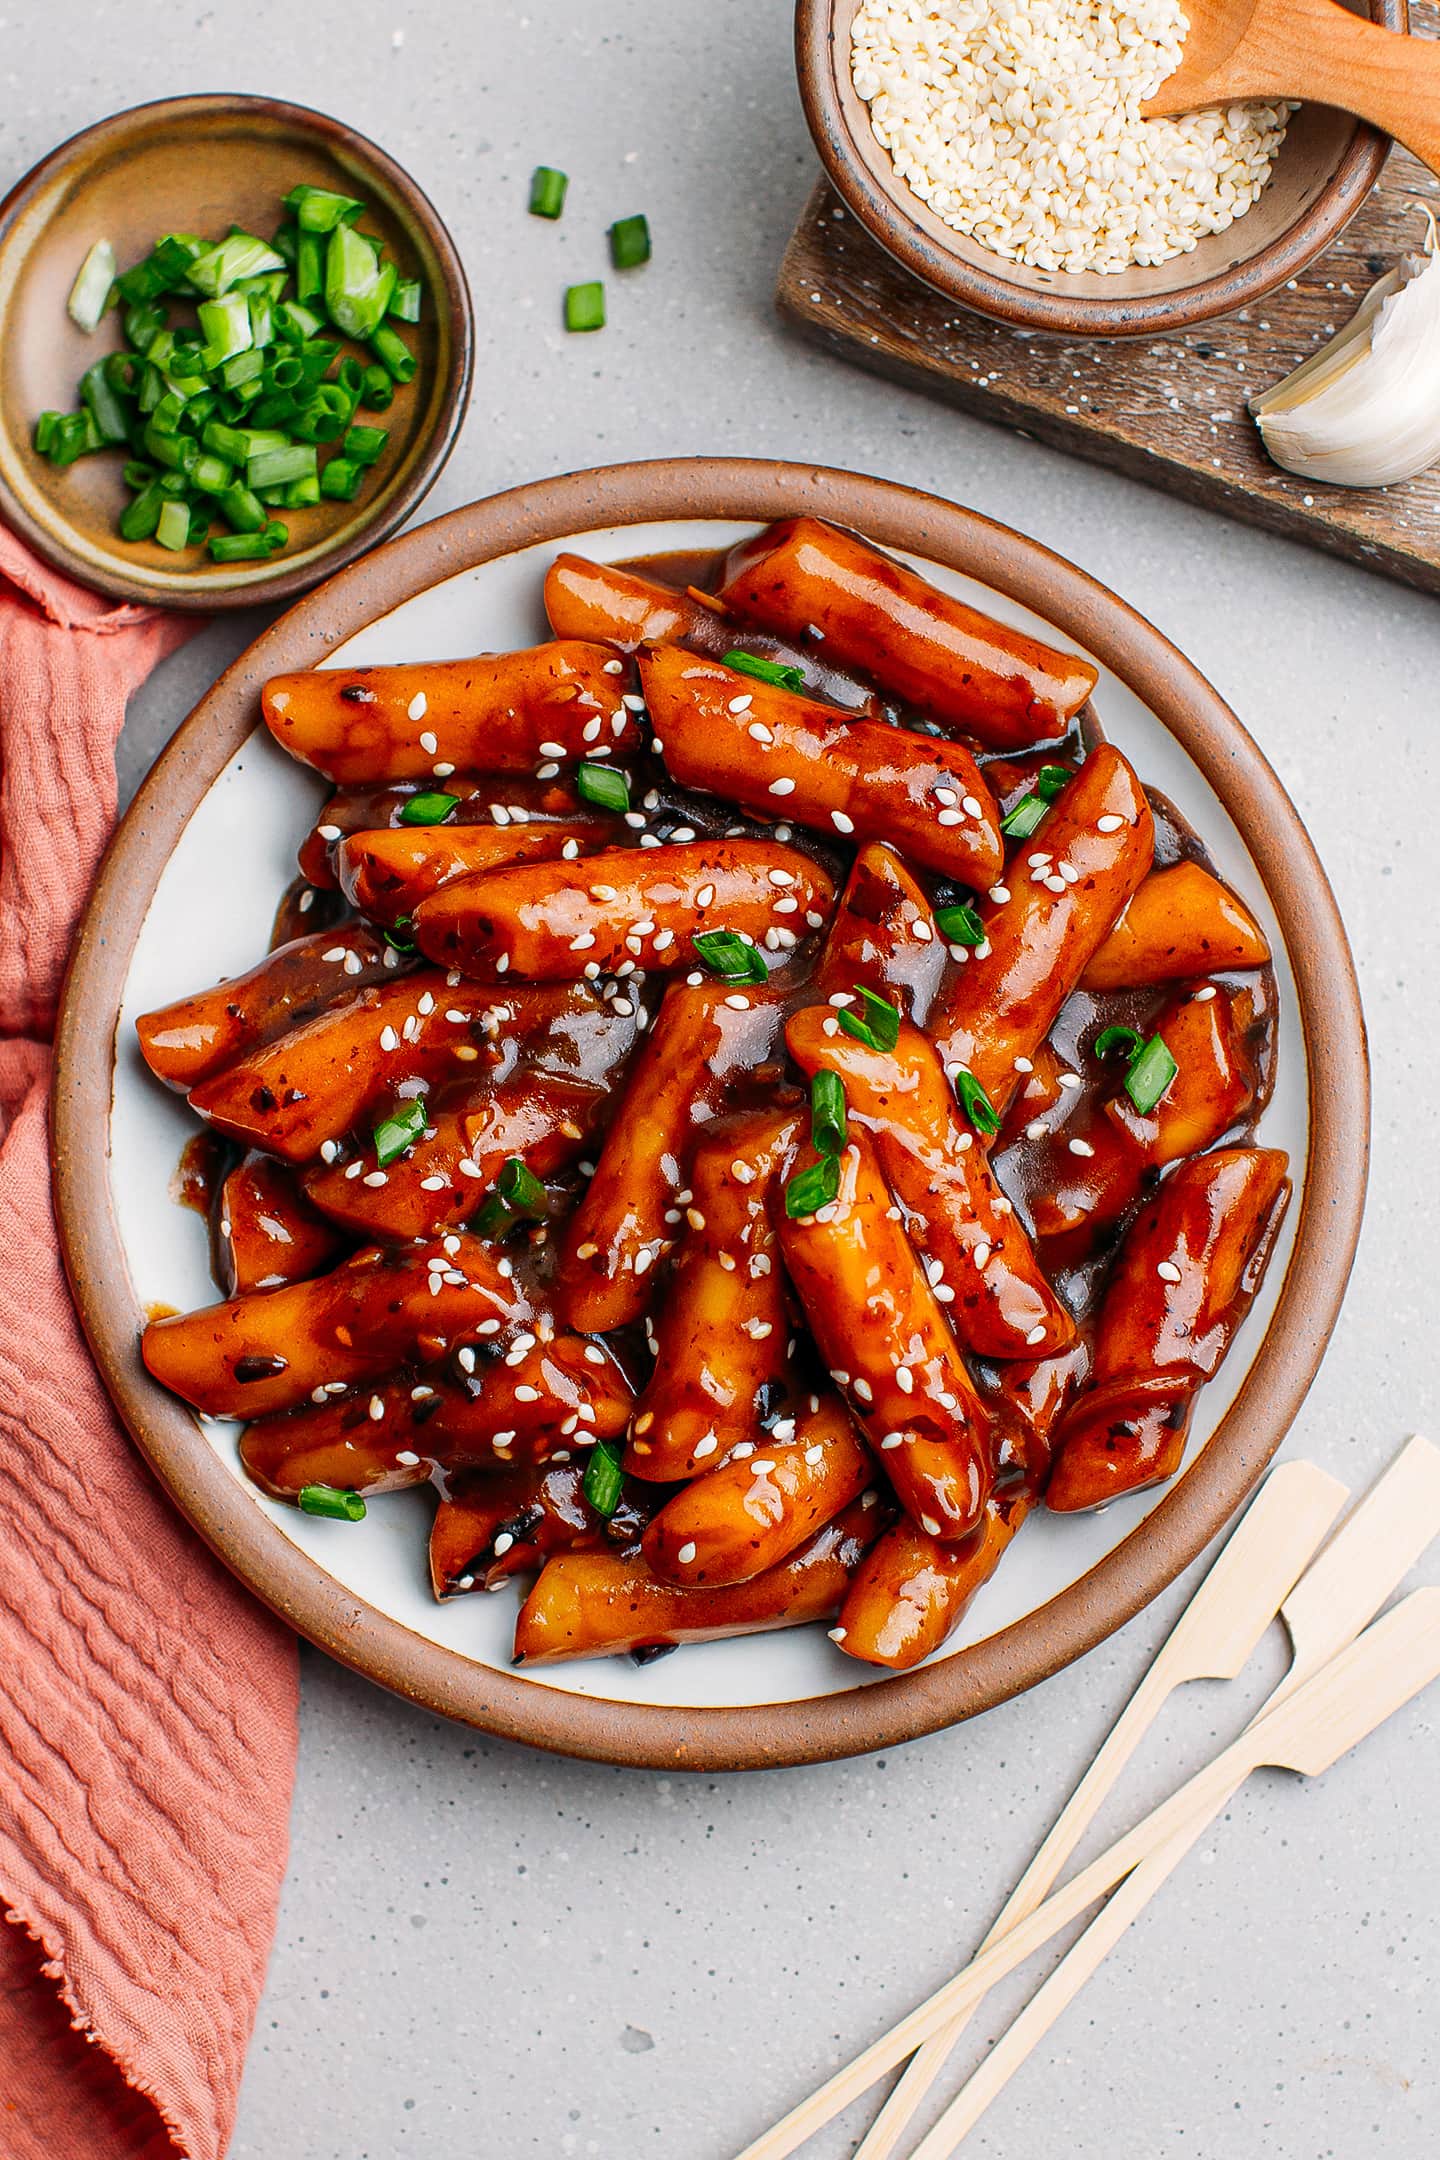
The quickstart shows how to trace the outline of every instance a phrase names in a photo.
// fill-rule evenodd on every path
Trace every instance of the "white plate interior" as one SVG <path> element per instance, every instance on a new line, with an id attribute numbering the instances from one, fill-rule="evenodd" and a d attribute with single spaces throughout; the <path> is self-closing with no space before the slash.
<path id="1" fill-rule="evenodd" d="M 266 947 L 277 900 L 294 873 L 296 849 L 311 823 L 321 786 L 257 728 L 196 809 L 160 879 L 132 958 L 119 1019 L 110 1139 L 111 1179 L 120 1238 L 139 1303 L 188 1310 L 214 1301 L 205 1227 L 196 1214 L 167 1198 L 181 1147 L 196 1125 L 185 1104 L 153 1081 L 137 1053 L 134 1023 L 138 1014 L 250 966 Z M 446 579 L 365 628 L 329 657 L 328 666 L 452 657 L 525 645 L 547 634 L 540 597 L 545 566 L 565 547 L 610 560 L 666 551 L 725 547 L 756 529 L 750 522 L 695 520 L 596 529 L 539 545 Z M 205 1440 L 257 1508 L 354 1596 L 416 1633 L 474 1662 L 508 1672 L 516 1592 L 471 1595 L 439 1607 L 430 1596 L 425 1566 L 430 1499 L 424 1491 L 385 1496 L 358 1527 L 316 1520 L 265 1499 L 242 1474 L 234 1423 L 201 1422 Z M 641 1669 L 622 1657 L 525 1674 L 530 1684 L 619 1701 L 678 1707 L 742 1707 L 838 1693 L 886 1679 L 841 1658 L 817 1626 L 759 1637 L 690 1647 Z M 1274 914 L 1243 837 L 1204 778 L 1149 708 L 1116 676 L 1103 668 L 1094 698 L 1106 732 L 1199 831 L 1222 873 L 1258 914 L 1276 954 L 1282 1050 L 1277 1091 L 1262 1123 L 1267 1144 L 1287 1148 L 1298 1176 L 1307 1138 L 1307 1077 L 1294 983 Z M 1118 1502 L 1097 1516 L 1033 1516 L 941 1655 L 952 1655 L 1021 1618 L 1064 1590 L 1121 1542 L 1162 1497 L 1154 1492 Z M 1232 1400 L 1279 1297 L 1300 1210 L 1292 1203 L 1280 1248 L 1226 1366 L 1200 1396 L 1187 1462 L 1193 1462 Z M 923 558 L 909 557 L 936 584 L 1007 621 L 1069 645 L 1044 619 L 973 580 Z"/>

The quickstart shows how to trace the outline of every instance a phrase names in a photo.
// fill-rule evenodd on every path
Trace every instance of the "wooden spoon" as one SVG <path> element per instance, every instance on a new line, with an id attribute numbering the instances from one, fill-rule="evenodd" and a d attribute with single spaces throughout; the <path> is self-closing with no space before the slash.
<path id="1" fill-rule="evenodd" d="M 1357 114 L 1403 143 L 1436 172 L 1440 172 L 1440 44 L 1388 31 L 1355 15 L 1336 0 L 1185 0 L 1189 24 L 1180 65 L 1141 107 L 1146 118 L 1163 117 L 1242 100 L 1288 98 L 1321 103 Z"/>

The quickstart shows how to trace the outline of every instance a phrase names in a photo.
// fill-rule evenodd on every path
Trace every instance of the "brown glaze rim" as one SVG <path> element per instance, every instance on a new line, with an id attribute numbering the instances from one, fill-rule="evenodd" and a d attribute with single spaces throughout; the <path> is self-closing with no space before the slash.
<path id="1" fill-rule="evenodd" d="M 1283 233 L 1238 264 L 1186 287 L 1145 297 L 1132 294 L 1094 297 L 1037 289 L 1007 276 L 1000 256 L 992 272 L 936 241 L 904 206 L 911 193 L 898 175 L 888 188 L 859 155 L 838 88 L 837 70 L 849 63 L 835 52 L 837 0 L 796 0 L 795 53 L 800 94 L 810 132 L 831 183 L 849 209 L 886 251 L 929 286 L 982 315 L 1012 326 L 1060 335 L 1091 337 L 1141 336 L 1183 329 L 1230 313 L 1275 291 L 1329 247 L 1360 208 L 1379 178 L 1391 145 L 1389 136 L 1360 121 L 1326 184 Z M 1408 28 L 1408 0 L 1363 0 L 1373 21 L 1401 33 Z"/>
<path id="2" fill-rule="evenodd" d="M 1368 1067 L 1358 987 L 1338 909 L 1305 829 L 1269 764 L 1217 692 L 1157 630 L 1098 583 L 1034 541 L 964 508 L 888 481 L 813 466 L 719 458 L 659 460 L 561 476 L 460 509 L 399 539 L 335 578 L 266 631 L 214 686 L 159 759 L 108 849 L 72 955 L 57 1036 L 53 1097 L 55 1192 L 62 1250 L 81 1318 L 106 1384 L 140 1449 L 179 1508 L 231 1570 L 286 1621 L 336 1658 L 415 1702 L 493 1733 L 558 1752 L 618 1764 L 712 1771 L 826 1761 L 894 1744 L 973 1716 L 1048 1677 L 1129 1620 L 1201 1552 L 1249 1493 L 1283 1438 L 1313 1379 L 1340 1307 L 1361 1223 L 1368 1154 Z M 1242 829 L 1276 911 L 1296 982 L 1312 1088 L 1306 1176 L 1295 1244 L 1278 1305 L 1234 1404 L 1197 1459 L 1142 1526 L 1074 1585 L 975 1648 L 917 1671 L 835 1695 L 751 1708 L 673 1708 L 594 1700 L 483 1667 L 423 1639 L 354 1597 L 284 1536 L 216 1457 L 189 1412 L 145 1373 L 136 1347 L 142 1318 L 113 1216 L 107 1147 L 118 1011 L 132 952 L 158 878 L 196 805 L 256 724 L 259 686 L 274 673 L 308 667 L 368 623 L 445 578 L 531 544 L 609 526 L 672 518 L 772 519 L 801 512 L 830 519 L 973 576 L 1029 605 L 1122 677 L 1178 740 Z"/>
<path id="3" fill-rule="evenodd" d="M 369 166 L 401 206 L 430 256 L 445 333 L 439 348 L 441 375 L 430 394 L 434 409 L 427 433 L 418 436 L 393 484 L 377 496 L 370 516 L 362 505 L 332 540 L 267 566 L 236 565 L 228 573 L 202 572 L 189 583 L 115 572 L 69 544 L 65 519 L 37 517 L 0 474 L 0 509 L 6 522 L 45 562 L 88 587 L 129 602 L 211 614 L 295 599 L 395 533 L 431 490 L 450 456 L 467 410 L 474 364 L 474 313 L 468 283 L 456 245 L 434 204 L 404 168 L 360 131 L 324 113 L 283 99 L 233 93 L 203 93 L 153 101 L 123 110 L 71 136 L 30 169 L 0 201 L 0 248 L 31 200 L 66 171 L 162 118 L 176 131 L 218 118 L 265 118 L 314 137 Z"/>

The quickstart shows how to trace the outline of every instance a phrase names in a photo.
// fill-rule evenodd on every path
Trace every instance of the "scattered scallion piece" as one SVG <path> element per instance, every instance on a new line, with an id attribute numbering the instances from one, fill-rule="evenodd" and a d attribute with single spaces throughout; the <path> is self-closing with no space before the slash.
<path id="1" fill-rule="evenodd" d="M 397 1160 L 424 1133 L 427 1123 L 426 1107 L 422 1100 L 410 1099 L 400 1105 L 375 1125 L 373 1133 L 376 1160 L 379 1167 L 385 1167 Z"/>
<path id="2" fill-rule="evenodd" d="M 1022 839 L 1030 837 L 1036 830 L 1050 807 L 1041 795 L 1032 793 L 1024 796 L 1001 822 L 1001 832 L 1009 837 Z"/>
<path id="3" fill-rule="evenodd" d="M 1064 790 L 1074 776 L 1069 769 L 1054 765 L 1043 765 L 1036 775 L 1034 791 L 1047 804 L 1053 803 Z"/>
<path id="4" fill-rule="evenodd" d="M 1121 1025 L 1111 1025 L 1102 1030 L 1092 1044 L 1094 1056 L 1103 1060 L 1119 1056 L 1132 1061 L 1143 1047 L 1143 1038 L 1135 1029 Z"/>
<path id="5" fill-rule="evenodd" d="M 603 281 L 591 281 L 566 288 L 564 303 L 564 318 L 566 330 L 573 332 L 594 332 L 604 327 L 606 320 L 605 293 Z"/>
<path id="6" fill-rule="evenodd" d="M 472 1229 L 482 1237 L 502 1237 L 521 1220 L 543 1218 L 548 1211 L 549 1202 L 543 1185 L 520 1156 L 512 1156 L 504 1163 L 491 1193 L 473 1220 Z"/>
<path id="7" fill-rule="evenodd" d="M 405 802 L 399 813 L 399 823 L 409 826 L 429 826 L 441 823 L 460 800 L 459 796 L 441 791 L 425 791 L 414 796 Z"/>
<path id="8" fill-rule="evenodd" d="M 1149 1040 L 1134 1058 L 1124 1084 L 1126 1092 L 1137 1110 L 1146 1115 L 1157 1106 L 1177 1075 L 1179 1069 L 1176 1061 L 1161 1037 L 1157 1034 Z"/>
<path id="9" fill-rule="evenodd" d="M 623 270 L 639 266 L 649 260 L 651 255 L 651 242 L 647 218 L 642 213 L 616 221 L 609 230 L 611 256 L 614 268 Z"/>
<path id="10" fill-rule="evenodd" d="M 530 214 L 553 220 L 558 219 L 562 213 L 568 187 L 568 176 L 558 169 L 540 166 L 533 171 L 529 201 Z"/>
<path id="11" fill-rule="evenodd" d="M 380 240 L 357 230 L 365 204 L 332 191 L 299 185 L 284 199 L 287 216 L 271 241 L 237 227 L 215 242 L 184 231 L 163 234 L 144 258 L 118 274 L 112 245 L 96 240 L 78 271 L 67 306 L 80 327 L 92 331 L 113 304 L 124 344 L 85 370 L 76 411 L 48 410 L 35 421 L 34 448 L 59 469 L 105 448 L 119 451 L 132 500 L 118 519 L 121 537 L 134 543 L 158 539 L 174 553 L 207 545 L 212 562 L 262 561 L 289 544 L 289 530 L 268 511 L 309 509 L 325 499 L 353 501 L 384 451 L 389 431 L 355 423 L 359 407 L 382 412 L 416 372 L 417 360 L 397 326 L 420 320 L 424 298 L 418 279 L 401 281 Z"/>
<path id="12" fill-rule="evenodd" d="M 828 1155 L 790 1178 L 785 1189 L 785 1207 L 788 1218 L 799 1220 L 814 1215 L 819 1208 L 837 1199 L 839 1188 L 840 1163 L 838 1155 Z"/>
<path id="13" fill-rule="evenodd" d="M 625 773 L 593 762 L 582 762 L 576 767 L 575 788 L 580 798 L 596 807 L 624 814 L 630 807 L 629 785 Z"/>
<path id="14" fill-rule="evenodd" d="M 985 942 L 985 927 L 975 907 L 966 901 L 936 908 L 934 919 L 941 936 L 949 943 L 973 947 Z"/>
<path id="15" fill-rule="evenodd" d="M 92 333 L 98 326 L 108 305 L 117 267 L 113 245 L 106 239 L 99 239 L 89 249 L 73 283 L 67 302 L 67 313 L 83 332 Z"/>
<path id="16" fill-rule="evenodd" d="M 695 951 L 704 966 L 722 981 L 737 983 L 765 983 L 769 978 L 768 964 L 758 948 L 731 931 L 718 930 L 697 933 L 691 938 Z"/>
<path id="17" fill-rule="evenodd" d="M 968 1070 L 962 1068 L 955 1077 L 954 1084 L 958 1099 L 971 1125 L 980 1133 L 991 1135 L 999 1131 L 1001 1120 L 986 1091 Z"/>
<path id="18" fill-rule="evenodd" d="M 771 685 L 793 691 L 803 691 L 806 687 L 804 675 L 798 667 L 781 663 L 737 649 L 726 652 L 722 657 L 722 664 L 734 670 Z"/>
<path id="19" fill-rule="evenodd" d="M 413 953 L 417 949 L 414 939 L 405 934 L 412 924 L 413 918 L 407 915 L 397 916 L 391 926 L 382 926 L 382 934 L 387 944 L 397 951 L 403 953 Z"/>
<path id="20" fill-rule="evenodd" d="M 584 1497 L 595 1513 L 608 1520 L 615 1514 L 622 1493 L 623 1481 L 620 1448 L 615 1444 L 601 1439 L 596 1442 L 587 1459 L 582 1485 Z"/>
<path id="21" fill-rule="evenodd" d="M 298 1496 L 298 1504 L 301 1511 L 319 1517 L 350 1522 L 358 1522 L 366 1517 L 366 1502 L 358 1492 L 317 1484 L 301 1487 Z"/>
<path id="22" fill-rule="evenodd" d="M 823 1156 L 838 1156 L 845 1148 L 847 1135 L 846 1100 L 843 1084 L 838 1074 L 823 1067 L 814 1074 L 811 1084 L 811 1139 L 817 1153 Z"/>
<path id="23" fill-rule="evenodd" d="M 897 1008 L 865 986 L 856 984 L 853 993 L 860 1002 L 860 1011 L 848 1006 L 838 1009 L 836 1016 L 842 1029 L 871 1048 L 886 1052 L 893 1050 L 898 1043 L 900 1014 Z"/>

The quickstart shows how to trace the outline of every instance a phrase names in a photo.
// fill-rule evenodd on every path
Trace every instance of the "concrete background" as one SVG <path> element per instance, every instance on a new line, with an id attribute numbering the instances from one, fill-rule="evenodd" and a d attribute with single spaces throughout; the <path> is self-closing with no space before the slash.
<path id="1" fill-rule="evenodd" d="M 7 180 L 80 125 L 143 98 L 218 87 L 284 94 L 347 116 L 409 166 L 448 219 L 470 271 L 480 322 L 476 390 L 462 442 L 424 514 L 560 469 L 667 452 L 745 452 L 849 465 L 933 488 L 1032 532 L 1117 588 L 1185 648 L 1247 719 L 1300 805 L 1337 888 L 1361 968 L 1376 1066 L 1375 1170 L 1357 1273 L 1324 1368 L 1291 1442 L 1359 1487 L 1434 1410 L 1432 1221 L 1440 1190 L 1433 1056 L 1438 991 L 1432 787 L 1440 706 L 1440 611 L 1428 600 L 984 427 L 810 353 L 771 319 L 774 268 L 815 170 L 794 89 L 784 0 L 434 1 L 253 0 L 245 9 L 0 0 L 0 137 Z M 1180 1586 L 1083 1664 L 972 1727 L 834 1769 L 690 1781 L 545 1760 L 419 1715 L 307 1650 L 292 1867 L 233 2145 L 234 2160 L 449 2160 L 454 2153 L 722 2160 L 955 1966 L 982 1933 L 1184 1600 Z M 1247 1789 L 971 2139 L 978 2154 L 1075 2160 L 1417 2160 L 1436 2151 L 1435 1949 L 1440 1721 L 1431 1698 L 1314 1786 L 1268 1774 Z M 209 630 L 138 697 L 121 751 L 128 788 L 222 664 L 259 628 L 258 616 Z M 1118 1799 L 1113 1825 L 1157 1798 L 1243 1716 L 1241 1702 L 1213 1687 L 1183 1697 Z M 602 337 L 567 339 L 557 325 L 561 287 L 603 268 L 605 224 L 637 208 L 650 214 L 657 253 L 644 275 L 612 286 L 612 325 Z M 542 160 L 571 172 L 570 210 L 557 229 L 524 215 L 529 171 Z M 965 2061 L 1022 1997 L 1010 1990 L 975 2023 Z M 849 2153 L 865 2116 L 811 2147 L 819 2160 Z M 1279 1636 L 1255 1662 L 1279 1672 Z"/>

